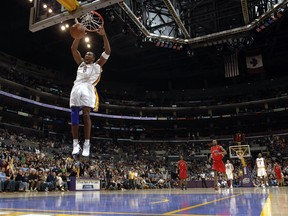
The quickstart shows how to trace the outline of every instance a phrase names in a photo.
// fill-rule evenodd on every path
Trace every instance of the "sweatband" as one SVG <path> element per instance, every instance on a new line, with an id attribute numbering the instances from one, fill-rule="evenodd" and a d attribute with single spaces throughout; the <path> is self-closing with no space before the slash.
<path id="1" fill-rule="evenodd" d="M 110 55 L 109 55 L 104 52 L 100 55 L 103 57 L 103 58 L 107 60 L 108 59 Z"/>
<path id="2" fill-rule="evenodd" d="M 80 108 L 78 107 L 72 107 L 71 110 L 71 124 L 74 125 L 79 125 L 79 112 Z"/>

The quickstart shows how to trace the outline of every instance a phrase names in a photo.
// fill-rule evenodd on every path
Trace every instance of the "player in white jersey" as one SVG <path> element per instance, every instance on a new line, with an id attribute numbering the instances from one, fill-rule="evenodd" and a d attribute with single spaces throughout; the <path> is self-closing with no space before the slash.
<path id="1" fill-rule="evenodd" d="M 232 163 L 231 164 L 229 160 L 227 160 L 225 165 L 227 178 L 228 188 L 229 186 L 232 190 L 233 186 L 233 175 L 234 167 Z"/>
<path id="2" fill-rule="evenodd" d="M 260 154 L 259 152 L 258 157 L 256 160 L 257 174 L 257 175 L 261 180 L 262 187 L 265 187 L 266 181 L 265 183 L 267 174 L 266 172 L 265 163 L 264 157 L 263 159 L 261 152 Z"/>
<path id="3" fill-rule="evenodd" d="M 81 39 L 74 39 L 71 47 L 71 51 L 74 59 L 78 66 L 77 74 L 70 96 L 71 120 L 71 129 L 73 140 L 73 148 L 72 155 L 79 154 L 80 150 L 79 139 L 79 112 L 81 108 L 83 113 L 84 131 L 84 136 L 85 138 L 82 155 L 85 156 L 89 156 L 90 152 L 90 144 L 91 124 L 90 113 L 91 109 L 98 110 L 98 106 L 99 104 L 97 92 L 95 86 L 99 82 L 103 66 L 108 59 L 111 52 L 110 44 L 106 35 L 105 31 L 103 27 L 99 27 L 98 31 L 95 31 L 103 38 L 104 46 L 105 51 L 101 54 L 100 58 L 96 62 L 95 54 L 92 52 L 86 52 L 84 59 L 81 55 L 78 49 L 79 44 Z"/>

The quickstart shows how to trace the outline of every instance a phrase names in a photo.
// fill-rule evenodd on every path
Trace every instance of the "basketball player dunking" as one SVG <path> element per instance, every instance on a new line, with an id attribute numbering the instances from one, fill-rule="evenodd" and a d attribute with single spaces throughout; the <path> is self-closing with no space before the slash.
<path id="1" fill-rule="evenodd" d="M 78 66 L 77 75 L 70 96 L 71 120 L 71 128 L 73 140 L 73 148 L 72 155 L 79 154 L 80 150 L 79 140 L 79 112 L 81 108 L 83 112 L 84 130 L 85 143 L 84 143 L 82 155 L 87 157 L 90 153 L 90 139 L 91 127 L 90 110 L 98 111 L 99 100 L 97 92 L 95 88 L 100 79 L 102 68 L 108 59 L 111 52 L 110 45 L 103 27 L 99 27 L 98 31 L 95 31 L 103 38 L 104 46 L 105 51 L 101 55 L 99 59 L 95 63 L 95 54 L 90 51 L 86 53 L 84 59 L 78 50 L 78 47 L 81 39 L 74 39 L 71 47 L 71 51 L 74 59 Z"/>
<path id="2" fill-rule="evenodd" d="M 223 161 L 223 157 L 227 154 L 226 150 L 220 145 L 219 146 L 217 140 L 212 140 L 212 144 L 210 158 L 209 156 L 209 161 L 210 163 L 212 158 L 213 159 L 213 163 L 212 168 L 214 172 L 214 189 L 217 190 L 218 190 L 218 173 L 220 172 L 224 174 L 226 177 L 226 172 L 225 165 Z"/>

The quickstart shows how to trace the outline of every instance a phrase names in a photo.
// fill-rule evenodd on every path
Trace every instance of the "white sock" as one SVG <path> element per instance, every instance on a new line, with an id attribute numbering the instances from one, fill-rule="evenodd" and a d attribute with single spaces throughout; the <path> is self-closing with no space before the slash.
<path id="1" fill-rule="evenodd" d="M 78 139 L 73 139 L 73 145 L 77 145 L 79 143 Z"/>
<path id="2" fill-rule="evenodd" d="M 85 139 L 84 144 L 85 145 L 90 145 L 90 140 L 89 139 Z"/>

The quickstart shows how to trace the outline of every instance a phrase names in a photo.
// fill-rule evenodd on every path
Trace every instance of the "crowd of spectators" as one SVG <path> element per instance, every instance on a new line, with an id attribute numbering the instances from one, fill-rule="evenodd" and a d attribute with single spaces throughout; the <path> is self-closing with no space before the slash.
<path id="1" fill-rule="evenodd" d="M 213 180 L 213 173 L 207 159 L 208 155 L 202 154 L 202 157 L 193 157 L 196 155 L 200 156 L 201 151 L 210 149 L 209 142 L 198 143 L 156 143 L 150 144 L 140 143 L 123 143 L 115 141 L 104 141 L 93 146 L 92 150 L 95 154 L 95 157 L 88 158 L 75 157 L 71 157 L 71 145 L 65 144 L 65 140 L 42 139 L 28 136 L 5 130 L 1 130 L 0 137 L 1 141 L 0 150 L 0 165 L 1 169 L 0 176 L 0 191 L 65 191 L 69 190 L 69 181 L 71 177 L 96 178 L 101 180 L 101 188 L 108 190 L 158 189 L 167 188 L 178 188 L 178 174 L 177 163 L 179 155 L 183 155 L 187 162 L 189 176 L 189 180 L 194 181 L 200 181 L 204 173 L 205 175 L 205 181 Z M 288 160 L 283 153 L 287 150 L 286 135 L 269 137 L 250 139 L 251 146 L 255 142 L 263 146 L 268 145 L 268 150 L 262 153 L 266 156 L 268 180 L 270 186 L 277 186 L 273 166 L 275 159 L 279 159 L 285 179 L 284 185 L 288 185 Z M 234 186 L 241 186 L 241 164 L 239 159 L 230 159 L 234 165 L 235 171 Z M 246 162 L 248 167 L 251 172 L 255 170 L 254 163 L 255 158 L 251 157 Z M 230 143 L 223 141 L 221 143 L 226 150 Z"/>
<path id="2" fill-rule="evenodd" d="M 35 89 L 39 91 L 45 92 L 65 97 L 69 97 L 69 92 L 71 88 L 69 85 L 58 82 L 53 81 L 53 79 L 48 79 L 39 75 L 38 76 L 33 76 L 30 74 L 18 69 L 17 68 L 12 66 L 10 67 L 2 67 L 4 66 L 0 67 L 1 73 L 1 77 L 10 81 L 29 87 Z M 46 72 L 49 73 L 49 71 Z"/>
<path id="3" fill-rule="evenodd" d="M 189 134 L 193 132 L 202 136 L 224 135 L 223 131 L 229 134 L 240 128 L 245 130 L 250 129 L 250 133 L 268 132 L 272 131 L 272 133 L 286 130 L 286 123 L 282 117 L 287 109 L 288 105 L 287 86 L 285 81 L 288 77 L 275 80 L 263 80 L 253 84 L 244 83 L 233 86 L 223 86 L 212 89 L 201 89 L 180 91 L 174 90 L 166 92 L 145 91 L 141 92 L 114 91 L 101 88 L 99 114 L 117 115 L 124 119 L 148 117 L 156 118 L 161 124 L 152 124 L 141 121 L 135 125 L 135 121 L 116 121 L 112 118 L 98 118 L 94 126 L 98 130 L 92 135 L 106 137 L 117 136 L 125 139 L 130 137 L 137 139 L 141 137 L 145 139 L 159 139 L 163 137 L 169 139 L 181 139 L 186 138 L 190 139 Z M 1 73 L 0 86 L 1 90 L 30 99 L 32 103 L 25 103 L 17 99 L 4 96 L 1 117 L 4 121 L 36 129 L 56 132 L 67 133 L 67 125 L 70 120 L 69 112 L 58 112 L 53 108 L 36 107 L 33 101 L 68 109 L 70 85 L 54 81 L 45 77 L 45 73 L 50 71 L 42 70 L 43 77 L 39 71 L 35 71 L 35 74 L 26 72 L 32 69 L 17 66 L 18 59 L 10 63 L 4 64 L 0 66 Z M 18 117 L 19 112 L 24 114 L 27 118 Z M 10 83 L 18 83 L 17 88 Z M 12 119 L 11 112 L 15 114 Z"/>
<path id="4" fill-rule="evenodd" d="M 61 191 L 69 189 L 69 178 L 75 176 L 96 178 L 101 179 L 103 189 L 166 188 L 177 187 L 177 161 L 181 153 L 188 162 L 189 180 L 201 180 L 201 176 L 205 176 L 206 180 L 212 180 L 211 166 L 207 160 L 207 153 L 202 153 L 210 148 L 209 141 L 203 139 L 198 135 L 191 135 L 188 142 L 154 142 L 150 143 L 144 142 L 127 142 L 111 139 L 92 140 L 92 156 L 89 160 L 71 157 L 71 143 L 63 136 L 57 139 L 30 136 L 5 130 L 1 131 L 0 160 L 1 171 L 0 176 L 1 181 L 0 191 L 42 191 L 57 190 Z M 254 106 L 240 106 L 237 113 L 258 113 L 262 111 L 269 112 L 273 109 L 287 107 L 286 98 L 281 102 L 266 104 L 261 99 L 282 99 L 287 97 L 287 86 L 284 79 L 279 81 L 278 86 L 270 85 L 274 80 L 267 80 L 261 84 L 256 84 L 260 87 L 255 91 L 245 86 L 239 95 L 238 87 L 223 87 L 216 90 L 222 94 L 209 94 L 213 89 L 203 89 L 201 94 L 182 91 L 180 101 L 174 101 L 173 97 L 179 97 L 175 92 L 146 92 L 138 95 L 141 99 L 137 98 L 130 93 L 124 92 L 113 93 L 104 91 L 102 95 L 107 105 L 111 104 L 124 105 L 123 109 L 109 109 L 109 114 L 117 114 L 122 115 L 124 110 L 128 112 L 125 106 L 146 107 L 160 106 L 162 107 L 174 105 L 178 107 L 196 107 L 251 102 L 256 102 Z M 48 92 L 52 95 L 43 98 L 38 96 L 37 100 L 51 100 L 50 96 L 57 95 L 57 99 L 51 103 L 60 106 L 63 101 L 58 98 L 67 98 L 63 102 L 67 102 L 70 89 L 69 85 L 56 83 L 39 75 L 33 76 L 19 69 L 15 65 L 1 66 L 1 80 L 5 83 L 4 79 L 23 85 L 23 93 L 21 89 L 19 94 L 30 94 L 28 87 L 41 92 Z M 254 137 L 246 140 L 246 145 L 266 147 L 263 153 L 266 157 L 268 162 L 267 167 L 270 185 L 276 185 L 272 167 L 275 159 L 280 159 L 285 178 L 288 179 L 287 156 L 288 156 L 287 135 L 269 136 Z M 241 164 L 238 159 L 232 159 L 235 169 L 235 185 L 241 185 Z M 219 142 L 228 150 L 229 146 L 234 144 L 232 140 L 223 140 Z M 254 170 L 254 155 L 246 161 L 249 169 Z M 2 90 L 13 91 L 13 87 L 9 89 L 9 84 L 0 86 Z M 50 129 L 43 126 L 43 121 L 38 122 L 42 123 L 37 130 Z M 211 115 L 216 115 L 219 110 L 211 110 Z M 27 106 L 28 114 L 34 106 Z M 203 116 L 199 114 L 198 118 L 207 118 L 209 114 Z M 45 113 L 38 117 L 45 119 Z M 8 104 L 7 109 L 15 105 Z M 150 115 L 162 114 L 151 112 Z M 38 113 L 36 108 L 32 113 Z M 35 96 L 28 97 L 36 100 Z M 138 116 L 139 110 L 134 111 Z M 174 112 L 177 117 L 181 114 Z M 236 113 L 234 107 L 231 112 Z M 15 113 L 19 111 L 17 106 Z M 251 93 L 246 93 L 250 89 Z M 167 134 L 167 129 L 163 132 Z M 54 117 L 58 114 L 53 113 Z M 102 123 L 106 125 L 107 121 Z M 175 130 L 174 126 L 171 131 Z"/>
<path id="5" fill-rule="evenodd" d="M 224 86 L 212 89 L 183 90 L 179 91 L 176 90 L 172 91 L 148 91 L 135 94 L 135 92 L 128 92 L 125 90 L 106 90 L 101 91 L 102 100 L 109 104 L 126 106 L 151 107 L 170 107 L 173 105 L 180 107 L 195 107 L 242 103 L 254 101 L 260 101 L 264 99 L 278 98 L 287 96 L 287 87 L 283 81 L 288 77 L 282 78 L 277 82 L 277 80 L 265 80 L 254 84 L 248 83 L 239 84 L 236 86 Z M 63 97 L 69 97 L 71 87 L 71 83 L 64 83 L 63 80 L 57 82 L 40 76 L 41 72 L 37 76 L 33 76 L 23 70 L 19 70 L 15 65 L 9 65 L 0 67 L 1 73 L 1 77 L 10 81 L 41 91 L 46 92 Z M 41 74 L 50 73 L 49 69 L 48 71 L 43 70 Z M 241 88 L 241 93 L 237 90 Z M 253 110 L 258 108 L 249 108 Z M 258 84 L 258 88 L 254 87 Z M 245 110 L 240 111 L 245 113 Z"/>

